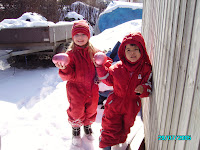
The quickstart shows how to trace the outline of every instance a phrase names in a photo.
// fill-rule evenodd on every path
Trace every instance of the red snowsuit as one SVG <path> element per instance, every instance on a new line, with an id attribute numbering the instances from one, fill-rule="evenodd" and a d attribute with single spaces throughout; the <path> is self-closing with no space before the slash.
<path id="1" fill-rule="evenodd" d="M 66 68 L 66 69 L 61 70 L 60 68 L 59 73 L 59 74 L 63 81 L 67 80 L 66 88 L 67 90 L 67 94 L 68 100 L 70 105 L 67 111 L 68 115 L 68 119 L 72 126 L 73 127 L 79 127 L 83 125 L 90 125 L 94 122 L 96 118 L 98 101 L 99 96 L 98 91 L 98 85 L 94 82 L 96 75 L 95 67 L 91 59 L 88 51 L 88 47 L 84 48 L 83 48 L 76 46 L 73 50 L 67 52 L 70 58 L 70 62 Z"/>
<path id="2" fill-rule="evenodd" d="M 105 107 L 104 113 L 102 119 L 102 126 L 99 147 L 103 148 L 108 146 L 112 146 L 120 143 L 124 143 L 126 141 L 127 135 L 130 131 L 130 129 L 133 125 L 138 112 L 140 111 L 141 105 L 141 98 L 146 97 L 151 93 L 151 82 L 152 70 L 150 61 L 146 51 L 144 40 L 140 32 L 135 34 L 130 34 L 124 38 L 119 48 L 118 54 L 121 61 L 112 66 L 108 67 L 104 66 L 97 68 L 98 75 L 103 82 L 108 85 L 113 86 L 113 92 L 108 97 Z M 137 62 L 138 63 L 131 63 L 126 59 L 125 54 L 125 44 L 135 44 L 140 48 L 141 56 Z M 134 91 L 138 85 L 143 85 L 144 91 L 139 97 Z"/>

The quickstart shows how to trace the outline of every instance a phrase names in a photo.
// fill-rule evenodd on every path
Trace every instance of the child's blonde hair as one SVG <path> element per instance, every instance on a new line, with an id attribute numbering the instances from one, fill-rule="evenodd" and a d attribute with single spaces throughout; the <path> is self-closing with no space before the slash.
<path id="1" fill-rule="evenodd" d="M 91 60 L 93 61 L 93 57 L 94 55 L 97 51 L 89 41 L 88 42 L 85 46 L 88 47 L 86 46 L 90 47 L 88 49 Z M 68 47 L 66 51 L 66 52 L 69 51 L 73 51 L 75 46 L 75 44 L 73 40 Z"/>

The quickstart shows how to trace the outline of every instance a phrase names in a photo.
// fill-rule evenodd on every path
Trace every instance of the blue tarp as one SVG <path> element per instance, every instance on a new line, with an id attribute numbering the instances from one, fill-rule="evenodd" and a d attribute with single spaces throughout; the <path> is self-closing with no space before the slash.
<path id="1" fill-rule="evenodd" d="M 109 51 L 109 52 L 105 54 L 112 59 L 114 63 L 115 62 L 120 60 L 118 54 L 118 49 L 121 43 L 118 41 L 112 50 L 113 51 Z"/>
<path id="2" fill-rule="evenodd" d="M 142 19 L 142 9 L 138 9 L 124 8 L 118 8 L 109 13 L 107 13 L 100 15 L 98 23 L 98 25 L 100 32 L 104 31 L 106 29 L 111 28 L 126 22 L 132 20 L 138 19 Z"/>

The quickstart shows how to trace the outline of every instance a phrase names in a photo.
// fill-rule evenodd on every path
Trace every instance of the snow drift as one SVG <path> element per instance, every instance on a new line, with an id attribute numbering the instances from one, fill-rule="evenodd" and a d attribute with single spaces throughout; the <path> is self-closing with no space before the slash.
<path id="1" fill-rule="evenodd" d="M 142 19 L 142 14 L 143 4 L 141 3 L 132 3 L 126 2 L 112 1 L 108 6 L 100 15 L 98 20 L 96 24 L 96 31 L 94 32 L 102 32 L 106 29 L 111 28 L 126 22 L 131 20 Z"/>

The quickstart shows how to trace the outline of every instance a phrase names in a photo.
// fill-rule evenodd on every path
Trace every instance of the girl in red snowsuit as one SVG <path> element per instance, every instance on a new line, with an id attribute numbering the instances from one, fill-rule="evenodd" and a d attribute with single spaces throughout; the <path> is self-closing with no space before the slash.
<path id="1" fill-rule="evenodd" d="M 152 69 L 146 49 L 144 40 L 141 34 L 138 32 L 127 35 L 123 40 L 119 48 L 118 54 L 121 61 L 112 66 L 108 67 L 104 65 L 97 67 L 97 71 L 98 75 L 103 82 L 108 85 L 113 87 L 113 92 L 108 96 L 104 112 L 102 119 L 102 125 L 99 148 L 111 149 L 111 146 L 121 143 L 125 142 L 128 134 L 130 133 L 130 129 L 133 125 L 138 112 L 140 111 L 141 105 L 141 98 L 146 97 L 151 93 L 151 89 Z"/>
<path id="2" fill-rule="evenodd" d="M 95 68 L 93 61 L 93 56 L 96 52 L 96 49 L 89 42 L 90 34 L 89 27 L 86 21 L 82 20 L 83 21 L 75 22 L 72 28 L 72 36 L 73 42 L 69 47 L 66 53 L 69 55 L 70 61 L 67 66 L 63 66 L 60 64 L 55 64 L 59 69 L 59 74 L 63 81 L 67 81 L 66 87 L 68 100 L 70 105 L 67 111 L 69 121 L 72 126 L 72 143 L 75 145 L 80 146 L 81 142 L 80 133 L 80 128 L 83 124 L 85 133 L 88 137 L 92 134 L 91 124 L 95 121 L 97 113 L 97 108 L 99 95 L 98 93 L 99 89 L 98 88 L 98 84 L 95 84 L 96 77 L 96 73 Z"/>

